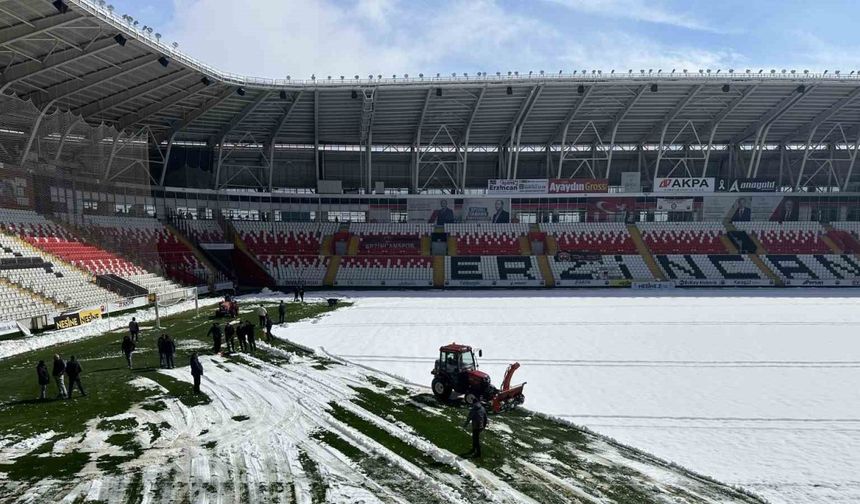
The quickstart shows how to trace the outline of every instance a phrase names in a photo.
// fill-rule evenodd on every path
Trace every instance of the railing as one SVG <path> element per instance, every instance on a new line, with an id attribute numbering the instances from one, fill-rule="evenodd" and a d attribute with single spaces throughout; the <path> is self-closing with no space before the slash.
<path id="1" fill-rule="evenodd" d="M 825 71 L 821 73 L 805 70 L 801 72 L 771 69 L 761 69 L 759 74 L 751 69 L 741 72 L 701 69 L 691 72 L 684 70 L 679 72 L 648 69 L 621 71 L 588 70 L 552 73 L 542 71 L 523 73 L 515 72 L 495 73 L 479 72 L 471 75 L 467 73 L 429 76 L 421 74 L 417 77 L 401 76 L 384 77 L 380 74 L 365 79 L 357 75 L 352 78 L 344 76 L 304 79 L 280 79 L 253 77 L 222 71 L 188 55 L 154 37 L 151 33 L 136 28 L 112 11 L 98 5 L 92 0 L 66 0 L 93 16 L 113 26 L 155 50 L 198 71 L 227 83 L 263 87 L 318 86 L 340 86 L 406 84 L 459 84 L 475 82 L 540 82 L 565 81 L 588 82 L 612 80 L 618 81 L 631 80 L 639 81 L 670 80 L 734 81 L 741 80 L 829 80 L 833 81 L 848 80 L 853 81 L 860 80 L 860 72 L 852 72 L 848 75 Z"/>

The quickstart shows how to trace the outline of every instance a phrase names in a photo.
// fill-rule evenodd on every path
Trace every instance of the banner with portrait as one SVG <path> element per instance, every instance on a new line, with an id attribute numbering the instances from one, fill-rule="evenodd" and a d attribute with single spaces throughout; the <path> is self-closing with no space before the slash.
<path id="1" fill-rule="evenodd" d="M 407 210 L 408 222 L 423 223 L 430 223 L 436 225 L 441 225 L 459 222 L 461 221 L 462 200 L 456 200 L 450 197 L 442 197 L 438 198 L 417 198 L 407 200 Z"/>
<path id="2" fill-rule="evenodd" d="M 464 199 L 461 212 L 462 218 L 462 222 L 477 222 L 507 224 L 512 222 L 511 205 L 510 199 L 504 198 L 484 198 L 482 199 Z"/>
<path id="3" fill-rule="evenodd" d="M 702 219 L 706 221 L 737 222 L 745 222 L 757 220 L 772 220 L 776 211 L 781 205 L 784 196 L 772 195 L 740 196 L 733 195 L 712 195 L 704 198 L 702 210 Z"/>

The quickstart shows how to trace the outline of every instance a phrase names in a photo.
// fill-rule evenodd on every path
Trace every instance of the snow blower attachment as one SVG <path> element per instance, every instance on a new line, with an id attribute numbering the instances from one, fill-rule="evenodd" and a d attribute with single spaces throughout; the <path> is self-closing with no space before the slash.
<path id="1" fill-rule="evenodd" d="M 440 356 L 431 372 L 434 377 L 431 385 L 434 395 L 439 401 L 447 401 L 452 394 L 463 395 L 465 403 L 471 404 L 479 400 L 484 402 L 491 403 L 493 412 L 497 413 L 501 411 L 510 409 L 524 402 L 523 390 L 525 383 L 511 387 L 510 383 L 514 372 L 520 367 L 519 363 L 514 363 L 507 368 L 502 384 L 502 388 L 498 389 L 491 384 L 489 375 L 478 370 L 473 350 L 469 346 L 453 343 L 440 347 Z M 483 353 L 478 350 L 479 356 Z"/>

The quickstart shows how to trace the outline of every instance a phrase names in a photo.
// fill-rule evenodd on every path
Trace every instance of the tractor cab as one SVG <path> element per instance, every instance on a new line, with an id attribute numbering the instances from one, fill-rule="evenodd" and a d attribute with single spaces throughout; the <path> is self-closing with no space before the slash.
<path id="1" fill-rule="evenodd" d="M 440 357 L 438 362 L 442 364 L 447 372 L 467 372 L 477 370 L 477 365 L 472 348 L 465 345 L 450 344 L 440 348 Z"/>

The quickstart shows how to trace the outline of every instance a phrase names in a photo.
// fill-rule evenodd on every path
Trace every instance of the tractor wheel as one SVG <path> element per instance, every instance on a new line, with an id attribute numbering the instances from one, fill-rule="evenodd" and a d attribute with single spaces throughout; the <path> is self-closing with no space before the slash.
<path id="1" fill-rule="evenodd" d="M 450 397 L 452 389 L 450 385 L 447 381 L 438 378 L 434 378 L 431 385 L 433 393 L 436 398 L 441 401 L 447 401 Z"/>
<path id="2" fill-rule="evenodd" d="M 472 393 L 468 393 L 464 395 L 464 402 L 470 406 L 474 404 L 479 401 L 479 397 Z"/>

